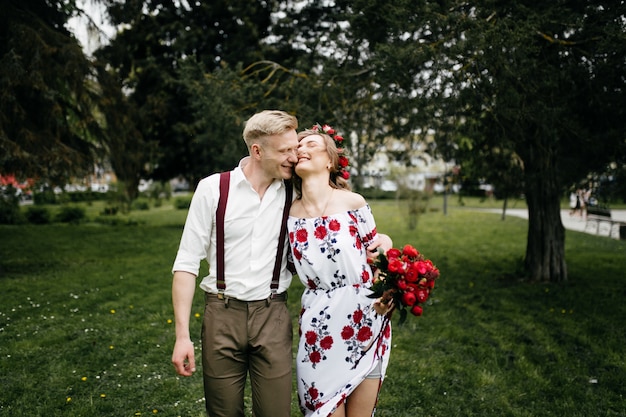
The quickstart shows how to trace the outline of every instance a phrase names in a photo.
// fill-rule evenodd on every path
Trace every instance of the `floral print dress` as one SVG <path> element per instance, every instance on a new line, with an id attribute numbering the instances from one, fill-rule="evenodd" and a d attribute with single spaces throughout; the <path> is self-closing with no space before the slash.
<path id="1" fill-rule="evenodd" d="M 300 337 L 296 362 L 298 393 L 301 409 L 305 416 L 329 416 L 345 399 L 375 368 L 380 361 L 384 379 L 390 353 L 391 327 L 388 319 L 376 313 L 372 305 L 374 300 L 367 296 L 371 294 L 372 272 L 366 257 L 366 247 L 377 238 L 376 226 L 370 207 L 366 205 L 360 209 L 323 217 L 311 218 L 289 217 L 288 224 L 290 247 L 298 275 L 305 288 L 301 299 L 300 328 Z"/>

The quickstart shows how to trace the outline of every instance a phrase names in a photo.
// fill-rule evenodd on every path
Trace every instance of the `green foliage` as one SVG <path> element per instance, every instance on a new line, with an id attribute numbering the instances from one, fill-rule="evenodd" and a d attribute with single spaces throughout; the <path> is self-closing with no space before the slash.
<path id="1" fill-rule="evenodd" d="M 625 152 L 623 141 L 626 119 L 623 103 L 626 26 L 624 2 L 515 2 L 407 1 L 361 0 L 290 2 L 236 0 L 228 2 L 103 1 L 114 26 L 125 28 L 89 61 L 64 26 L 70 16 L 78 13 L 76 2 L 8 2 L 0 21 L 1 100 L 0 117 L 0 171 L 40 177 L 57 184 L 90 167 L 95 159 L 109 159 L 123 185 L 124 198 L 110 206 L 125 213 L 136 196 L 139 178 L 169 179 L 181 174 L 192 184 L 209 173 L 232 168 L 246 152 L 240 137 L 243 120 L 261 108 L 281 108 L 297 114 L 303 127 L 321 120 L 356 135 L 350 155 L 357 173 L 390 136 L 406 143 L 408 150 L 434 130 L 438 144 L 428 150 L 460 163 L 464 175 L 487 179 L 506 195 L 517 195 L 523 185 L 534 227 L 529 231 L 527 265 L 531 279 L 565 280 L 563 233 L 557 228 L 558 200 L 565 186 L 591 172 L 607 172 L 608 162 L 623 171 Z M 359 175 L 353 176 L 355 188 L 360 190 Z"/>
<path id="2" fill-rule="evenodd" d="M 25 216 L 28 222 L 34 224 L 47 224 L 51 222 L 51 214 L 49 209 L 45 207 L 39 206 L 31 206 L 26 209 Z"/>
<path id="3" fill-rule="evenodd" d="M 23 178 L 40 178 L 60 186 L 73 174 L 83 174 L 88 171 L 93 160 L 95 146 L 101 131 L 94 114 L 95 89 L 90 77 L 91 65 L 76 39 L 68 32 L 65 25 L 76 8 L 75 2 L 25 2 L 5 1 L 0 19 L 0 92 L 2 96 L 0 103 L 0 146 L 3 150 L 0 156 L 0 173 L 11 173 Z"/>
<path id="4" fill-rule="evenodd" d="M 359 193 L 364 196 L 368 200 L 384 200 L 395 199 L 396 195 L 395 191 L 385 191 L 378 188 L 367 188 L 365 189 L 359 190 Z"/>
<path id="5" fill-rule="evenodd" d="M 57 198 L 53 190 L 49 186 L 42 189 L 42 190 L 33 192 L 33 200 L 34 204 L 38 205 L 55 204 L 57 203 Z"/>
<path id="6" fill-rule="evenodd" d="M 187 197 L 183 198 L 184 197 L 179 197 L 174 200 L 174 205 L 176 209 L 182 210 L 186 210 L 189 208 L 191 201 L 191 197 Z"/>
<path id="7" fill-rule="evenodd" d="M 17 190 L 13 187 L 9 185 L 0 189 L 0 224 L 19 224 L 24 222 L 24 218 L 20 210 L 19 203 L 19 198 L 17 194 Z"/>
<path id="8" fill-rule="evenodd" d="M 626 416 L 623 395 L 626 378 L 623 350 L 626 340 L 621 319 L 626 313 L 623 296 L 626 242 L 568 231 L 569 283 L 530 285 L 517 280 L 528 223 L 516 217 L 501 221 L 500 216 L 452 206 L 449 214 L 425 212 L 416 231 L 409 230 L 394 201 L 371 201 L 379 230 L 392 236 L 396 247 L 411 242 L 440 268 L 441 276 L 421 318 L 409 317 L 403 326 L 394 326 L 391 360 L 378 402 L 377 416 L 471 416 L 490 417 L 571 416 Z M 173 415 L 201 417 L 204 412 L 201 366 L 192 378 L 176 377 L 170 362 L 174 338 L 173 314 L 171 304 L 171 265 L 178 245 L 185 212 L 171 207 L 134 213 L 146 223 L 132 227 L 100 227 L 89 223 L 70 228 L 59 224 L 36 226 L 0 226 L 0 281 L 0 379 L 3 384 L 0 414 L 15 416 L 68 416 Z M 203 299 L 198 289 L 192 310 L 191 333 L 199 355 Z M 288 303 L 297 336 L 297 319 L 302 286 L 296 278 L 290 289 Z M 295 394 L 292 400 L 292 415 L 299 415 Z M 600 279 L 589 280 L 589 265 Z M 248 408 L 251 401 L 249 388 L 244 395 Z M 476 203 L 468 198 L 466 207 Z"/>
<path id="9" fill-rule="evenodd" d="M 119 210 L 118 207 L 107 204 L 107 206 L 105 206 L 100 214 L 103 216 L 113 216 L 117 214 Z"/>
<path id="10" fill-rule="evenodd" d="M 241 135 L 245 119 L 251 115 L 245 114 L 240 110 L 246 106 L 246 100 L 251 97 L 246 95 L 246 84 L 237 73 L 226 66 L 211 73 L 204 74 L 202 66 L 189 63 L 185 63 L 179 74 L 181 79 L 180 86 L 190 98 L 190 110 L 195 119 L 195 123 L 185 126 L 179 126 L 187 131 L 177 149 L 162 157 L 168 165 L 178 166 L 181 158 L 186 161 L 184 174 L 190 184 L 195 184 L 202 178 L 213 172 L 232 169 L 248 151 Z"/>
<path id="11" fill-rule="evenodd" d="M 150 209 L 150 205 L 148 200 L 143 198 L 137 198 L 139 199 L 133 201 L 131 205 L 131 209 L 134 210 L 148 210 Z"/>
<path id="12" fill-rule="evenodd" d="M 106 202 L 108 214 L 114 214 L 118 212 L 124 213 L 128 213 L 131 208 L 132 201 L 129 196 L 126 192 L 126 187 L 122 184 L 118 183 L 113 185 L 110 190 L 106 192 Z"/>
<path id="13" fill-rule="evenodd" d="M 232 69 L 263 59 L 261 39 L 267 34 L 274 2 L 238 0 L 227 2 L 187 2 L 184 7 L 175 2 L 109 2 L 108 12 L 114 24 L 127 27 L 106 46 L 96 53 L 101 68 L 108 68 L 108 76 L 113 75 L 126 97 L 118 97 L 131 117 L 115 123 L 149 144 L 149 174 L 152 178 L 165 181 L 182 174 L 191 184 L 208 173 L 234 167 L 233 155 L 241 157 L 245 150 L 241 142 L 242 121 L 253 113 L 255 98 L 252 94 L 239 101 L 241 89 L 230 83 L 220 83 L 220 78 L 232 78 Z M 198 116 L 197 101 L 214 100 L 211 107 Z M 201 68 L 194 79 L 185 78 L 185 67 Z M 215 83 L 204 79 L 204 71 L 218 79 Z M 238 101 L 233 107 L 231 96 L 237 97 Z M 207 98 L 205 87 L 213 89 Z M 111 113 L 115 113 L 115 107 L 110 107 Z"/>
<path id="14" fill-rule="evenodd" d="M 433 129 L 437 138 L 438 150 L 448 159 L 454 159 L 468 175 L 487 179 L 508 195 L 517 195 L 523 185 L 534 227 L 530 229 L 526 261 L 529 277 L 534 280 L 565 280 L 568 273 L 563 266 L 564 236 L 558 225 L 558 199 L 574 177 L 579 179 L 611 162 L 624 161 L 623 133 L 626 129 L 624 106 L 613 106 L 623 99 L 626 25 L 624 3 L 607 5 L 603 2 L 484 2 L 478 5 L 465 2 L 398 2 L 387 8 L 383 0 L 357 0 L 337 3 L 356 11 L 348 17 L 355 39 L 368 39 L 366 59 L 375 67 L 386 124 L 397 137 L 405 138 L 407 133 Z"/>
<path id="15" fill-rule="evenodd" d="M 55 220 L 59 222 L 65 223 L 78 224 L 86 219 L 86 213 L 84 208 L 76 205 L 63 205 L 55 217 Z"/>
<path id="16" fill-rule="evenodd" d="M 22 213 L 20 211 L 19 206 L 6 201 L 0 198 L 0 224 L 21 224 L 24 220 Z"/>

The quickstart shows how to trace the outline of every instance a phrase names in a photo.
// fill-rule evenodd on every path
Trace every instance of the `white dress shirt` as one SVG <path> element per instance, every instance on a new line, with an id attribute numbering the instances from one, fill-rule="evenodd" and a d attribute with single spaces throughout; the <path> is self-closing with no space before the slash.
<path id="1" fill-rule="evenodd" d="M 224 246 L 225 295 L 245 301 L 261 300 L 266 298 L 271 294 L 270 285 L 272 278 L 285 200 L 285 187 L 283 181 L 275 180 L 266 191 L 262 199 L 247 180 L 240 165 L 231 172 L 229 193 L 225 211 Z M 209 274 L 201 280 L 200 287 L 206 292 L 217 293 L 216 276 L 216 213 L 219 196 L 220 174 L 214 174 L 200 181 L 192 199 L 176 258 L 172 271 L 185 271 L 198 276 L 201 260 L 206 259 L 209 264 Z M 287 269 L 288 243 L 285 238 L 285 246 L 282 259 L 278 293 L 285 292 L 291 283 L 292 275 Z"/>

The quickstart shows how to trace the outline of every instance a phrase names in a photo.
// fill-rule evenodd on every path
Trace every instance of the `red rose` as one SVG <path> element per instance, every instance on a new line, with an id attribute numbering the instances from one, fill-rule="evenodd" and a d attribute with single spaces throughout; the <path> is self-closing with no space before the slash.
<path id="1" fill-rule="evenodd" d="M 318 226 L 315 230 L 314 234 L 317 239 L 322 240 L 324 239 L 327 233 L 327 231 L 325 227 L 323 226 Z"/>
<path id="2" fill-rule="evenodd" d="M 422 306 L 416 305 L 411 308 L 411 313 L 416 316 L 421 316 L 423 312 L 423 308 L 421 307 Z"/>
<path id="3" fill-rule="evenodd" d="M 364 342 L 368 340 L 372 337 L 372 332 L 370 328 L 371 327 L 365 326 L 361 328 L 358 330 L 357 341 Z"/>
<path id="4" fill-rule="evenodd" d="M 402 252 L 403 254 L 404 255 L 410 257 L 416 257 L 419 255 L 419 251 L 418 253 L 417 249 L 410 245 L 405 245 Z"/>
<path id="5" fill-rule="evenodd" d="M 348 180 L 350 177 L 350 173 L 344 170 L 342 171 L 341 172 L 341 177 L 345 179 L 346 180 Z"/>
<path id="6" fill-rule="evenodd" d="M 339 156 L 339 161 L 338 159 L 339 165 L 340 167 L 344 168 L 348 166 L 349 165 L 349 161 L 347 157 L 343 156 Z"/>
<path id="7" fill-rule="evenodd" d="M 319 393 L 317 389 L 314 387 L 310 387 L 308 391 L 309 396 L 314 400 L 318 398 Z"/>
<path id="8" fill-rule="evenodd" d="M 321 356 L 320 352 L 316 351 L 314 351 L 309 354 L 309 358 L 312 363 L 319 363 L 321 360 Z"/>
<path id="9" fill-rule="evenodd" d="M 404 279 L 400 279 L 396 281 L 396 286 L 399 290 L 403 291 L 407 289 L 408 285 L 407 286 L 407 281 Z"/>
<path id="10" fill-rule="evenodd" d="M 308 238 L 308 234 L 306 229 L 298 229 L 296 233 L 296 238 L 298 242 L 306 242 Z"/>
<path id="11" fill-rule="evenodd" d="M 424 275 L 429 269 L 427 262 L 423 261 L 419 261 L 414 264 L 416 264 L 416 268 L 420 275 Z"/>
<path id="12" fill-rule="evenodd" d="M 363 317 L 363 311 L 361 310 L 355 310 L 353 314 L 353 321 L 356 323 L 362 322 L 361 321 Z"/>
<path id="13" fill-rule="evenodd" d="M 437 279 L 438 278 L 440 273 L 438 269 L 434 267 L 433 268 L 433 269 L 426 274 L 426 277 L 431 280 Z"/>
<path id="14" fill-rule="evenodd" d="M 330 336 L 326 336 L 320 341 L 320 345 L 322 349 L 327 350 L 331 348 L 333 343 L 333 338 Z"/>
<path id="15" fill-rule="evenodd" d="M 388 250 L 386 254 L 388 259 L 390 260 L 392 259 L 399 258 L 401 254 L 401 253 L 398 249 L 394 248 L 392 248 Z"/>
<path id="16" fill-rule="evenodd" d="M 418 279 L 418 274 L 417 270 L 412 267 L 412 264 L 407 271 L 406 270 L 405 277 L 406 281 L 411 282 L 416 282 Z"/>
<path id="17" fill-rule="evenodd" d="M 388 265 L 388 270 L 393 273 L 401 274 L 405 274 L 404 266 L 403 262 L 396 258 L 392 259 L 391 259 Z"/>
<path id="18" fill-rule="evenodd" d="M 402 296 L 401 300 L 404 305 L 409 306 L 413 306 L 415 303 L 417 299 L 415 293 L 411 292 L 406 292 L 402 294 Z"/>
<path id="19" fill-rule="evenodd" d="M 344 328 L 342 330 L 341 335 L 343 340 L 349 340 L 354 334 L 354 329 L 350 326 L 344 326 Z"/>
<path id="20" fill-rule="evenodd" d="M 416 292 L 417 300 L 419 303 L 423 303 L 424 302 L 428 299 L 429 295 L 428 291 L 423 289 L 421 289 Z"/>
<path id="21" fill-rule="evenodd" d="M 344 139 L 343 137 L 339 135 L 335 135 L 334 138 L 334 140 L 338 142 L 342 142 Z"/>
<path id="22" fill-rule="evenodd" d="M 306 340 L 306 343 L 310 345 L 314 345 L 316 343 L 317 339 L 317 334 L 313 331 L 308 331 L 305 336 Z"/>
<path id="23" fill-rule="evenodd" d="M 331 231 L 336 232 L 340 230 L 341 226 L 341 225 L 338 220 L 332 219 L 334 220 L 331 220 L 328 226 L 328 227 Z"/>

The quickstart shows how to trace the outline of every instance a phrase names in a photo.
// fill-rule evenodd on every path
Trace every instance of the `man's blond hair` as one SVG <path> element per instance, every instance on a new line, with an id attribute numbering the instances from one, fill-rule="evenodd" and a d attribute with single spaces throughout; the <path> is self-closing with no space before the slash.
<path id="1" fill-rule="evenodd" d="M 246 121 L 245 127 L 243 133 L 243 138 L 249 150 L 254 143 L 265 144 L 266 138 L 270 136 L 281 134 L 290 130 L 296 130 L 298 127 L 298 122 L 296 117 L 286 112 L 278 110 L 266 110 L 255 114 Z"/>

